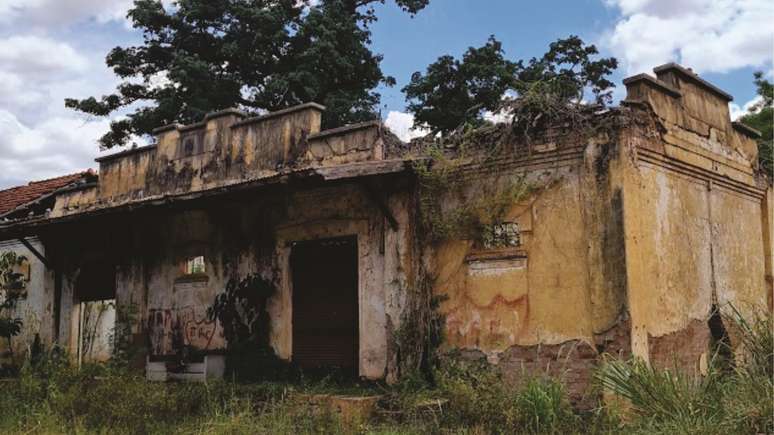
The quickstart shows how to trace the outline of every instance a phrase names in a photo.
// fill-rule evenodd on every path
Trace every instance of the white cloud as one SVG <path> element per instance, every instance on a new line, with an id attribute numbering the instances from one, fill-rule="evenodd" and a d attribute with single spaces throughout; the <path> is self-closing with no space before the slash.
<path id="1" fill-rule="evenodd" d="M 390 111 L 384 122 L 385 126 L 391 130 L 395 135 L 399 137 L 402 141 L 407 142 L 417 137 L 423 136 L 429 133 L 428 129 L 420 127 L 416 128 L 414 126 L 414 118 L 413 114 L 396 111 Z"/>
<path id="2" fill-rule="evenodd" d="M 762 96 L 757 96 L 740 107 L 738 104 L 732 102 L 729 104 L 730 116 L 732 120 L 736 120 L 742 116 L 748 113 L 762 102 Z"/>
<path id="3" fill-rule="evenodd" d="M 13 36 L 8 38 L 0 39 L 0 64 L 5 72 L 19 74 L 26 76 L 46 76 L 53 73 L 62 74 L 81 73 L 88 67 L 88 61 L 66 43 L 39 36 Z"/>
<path id="4" fill-rule="evenodd" d="M 91 58 L 87 57 L 69 43 L 44 36 L 34 35 L 20 35 L 0 39 L 0 107 L 10 112 L 23 123 L 30 125 L 55 116 L 76 116 L 74 112 L 64 108 L 64 98 L 98 95 L 107 91 L 114 85 L 115 79 L 105 67 L 100 57 L 103 53 L 91 53 Z"/>
<path id="5" fill-rule="evenodd" d="M 93 121 L 80 120 L 73 117 L 59 117 L 48 119 L 32 128 L 22 123 L 11 113 L 5 110 L 0 110 L 0 187 L 24 184 L 32 180 L 49 178 L 67 174 L 94 167 L 94 159 L 97 155 L 95 141 L 107 130 L 109 121 L 105 120 Z"/>
<path id="6" fill-rule="evenodd" d="M 699 72 L 724 72 L 743 67 L 761 67 L 771 63 L 774 49 L 771 26 L 774 21 L 774 1 L 765 0 L 605 0 L 607 4 L 618 8 L 622 16 L 613 29 L 609 31 L 604 39 L 604 43 L 621 61 L 628 74 L 650 71 L 655 66 L 672 61 L 676 61 Z"/>
<path id="7" fill-rule="evenodd" d="M 88 19 L 92 19 L 102 23 L 110 21 L 120 21 L 125 18 L 126 12 L 133 2 L 132 0 L 0 0 L 0 22 L 12 22 L 22 17 L 29 25 L 38 26 L 61 26 L 79 22 Z"/>
<path id="8" fill-rule="evenodd" d="M 78 21 L 89 20 L 99 23 L 103 20 L 118 20 L 122 14 L 113 14 L 122 3 L 123 13 L 131 2 L 97 1 L 0 0 L 0 188 L 79 171 L 95 166 L 93 159 L 100 152 L 96 140 L 108 130 L 110 119 L 93 119 L 64 107 L 64 99 L 68 97 L 81 98 L 106 94 L 115 88 L 118 79 L 104 66 L 104 56 L 112 43 L 101 44 L 89 39 L 92 35 L 80 33 Z M 63 12 L 63 8 L 73 8 Z"/>

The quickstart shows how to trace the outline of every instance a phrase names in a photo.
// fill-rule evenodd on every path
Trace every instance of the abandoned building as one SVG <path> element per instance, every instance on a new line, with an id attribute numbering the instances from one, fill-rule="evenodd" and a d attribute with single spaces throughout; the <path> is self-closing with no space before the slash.
<path id="1" fill-rule="evenodd" d="M 44 187 L 0 212 L 0 249 L 13 249 L 28 257 L 26 298 L 17 308 L 27 319 L 18 347 L 36 333 L 45 344 L 60 343 L 78 360 L 105 359 L 109 353 L 109 336 L 120 311 L 133 306 L 135 315 L 126 317 L 135 342 L 143 344 L 149 377 L 163 379 L 172 376 L 161 362 L 188 346 L 206 355 L 187 375 L 216 376 L 223 371 L 221 356 L 226 345 L 222 326 L 206 312 L 229 281 L 258 274 L 277 288 L 267 303 L 269 344 L 278 357 L 303 367 L 344 367 L 363 378 L 395 380 L 407 350 L 400 340 L 402 328 L 422 326 L 411 318 L 425 292 L 438 297 L 443 336 L 439 351 L 484 359 L 514 379 L 529 371 L 561 375 L 574 393 L 581 395 L 601 354 L 636 355 L 659 367 L 674 364 L 698 370 L 706 363 L 713 335 L 707 323 L 715 308 L 731 303 L 742 310 L 772 307 L 772 189 L 757 165 L 756 132 L 729 119 L 731 96 L 676 63 L 654 68 L 655 76 L 641 74 L 624 80 L 628 94 L 618 107 L 593 115 L 610 125 L 589 135 L 566 128 L 547 129 L 527 143 L 514 141 L 490 158 L 455 166 L 456 188 L 438 189 L 435 199 L 439 214 L 503 192 L 516 183 L 529 186 L 478 228 L 479 238 L 453 231 L 429 241 L 422 208 L 422 173 L 437 162 L 399 142 L 377 121 L 321 131 L 322 106 L 310 103 L 252 118 L 235 109 L 208 114 L 199 124 L 158 127 L 153 144 L 98 158 L 99 172 L 79 174 Z"/>

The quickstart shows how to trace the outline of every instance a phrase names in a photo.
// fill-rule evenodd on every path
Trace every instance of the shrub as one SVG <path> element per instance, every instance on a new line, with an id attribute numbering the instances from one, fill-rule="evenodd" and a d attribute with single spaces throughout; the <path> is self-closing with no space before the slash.
<path id="1" fill-rule="evenodd" d="M 448 400 L 441 421 L 443 425 L 451 427 L 480 427 L 488 432 L 501 433 L 565 433 L 572 430 L 577 418 L 573 412 L 562 385 L 558 381 L 548 378 L 537 378 L 525 377 L 525 382 L 518 384 L 506 382 L 500 372 L 483 362 L 468 362 L 451 359 L 446 362 L 436 374 L 438 389 L 435 394 L 444 399 Z"/>
<path id="2" fill-rule="evenodd" d="M 769 312 L 753 311 L 746 319 L 734 306 L 729 306 L 729 316 L 734 336 L 739 342 L 735 349 L 737 363 L 731 371 L 722 370 L 715 358 L 711 360 L 708 373 L 704 375 L 652 368 L 642 360 L 621 361 L 613 359 L 606 362 L 596 374 L 596 378 L 600 385 L 625 399 L 634 415 L 627 427 L 634 432 L 659 433 L 774 433 L 774 375 L 774 335 L 772 331 L 772 318 Z"/>
<path id="3" fill-rule="evenodd" d="M 638 417 L 658 423 L 679 423 L 683 427 L 694 427 L 707 424 L 716 425 L 720 423 L 720 405 L 718 399 L 721 388 L 718 376 L 714 372 L 707 376 L 694 375 L 678 371 L 661 370 L 653 368 L 639 358 L 629 361 L 609 360 L 597 374 L 597 378 L 601 385 L 627 400 L 632 410 Z"/>

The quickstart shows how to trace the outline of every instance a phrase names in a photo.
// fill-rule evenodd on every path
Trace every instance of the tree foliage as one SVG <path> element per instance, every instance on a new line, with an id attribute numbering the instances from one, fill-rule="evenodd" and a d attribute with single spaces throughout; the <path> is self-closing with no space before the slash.
<path id="1" fill-rule="evenodd" d="M 410 83 L 403 88 L 408 102 L 408 110 L 414 114 L 415 123 L 430 126 L 433 131 L 450 132 L 466 121 L 476 122 L 481 120 L 481 116 L 484 111 L 493 111 L 497 109 L 505 92 L 514 86 L 519 65 L 506 59 L 500 42 L 491 35 L 486 44 L 478 48 L 470 47 L 459 60 L 449 55 L 439 57 L 437 61 L 429 65 L 425 73 L 416 72 L 412 75 Z"/>
<path id="2" fill-rule="evenodd" d="M 591 91 L 597 104 L 610 103 L 613 83 L 607 78 L 617 66 L 616 58 L 596 58 L 598 51 L 594 45 L 588 45 L 575 35 L 551 43 L 547 52 L 538 58 L 514 61 L 505 58 L 501 43 L 492 36 L 481 48 L 470 47 L 460 61 L 450 56 L 443 56 L 428 66 L 425 73 L 415 72 L 410 82 L 403 90 L 406 94 L 409 111 L 414 114 L 416 124 L 429 126 L 433 132 L 449 133 L 463 124 L 482 124 L 485 111 L 493 112 L 503 107 L 503 98 L 510 94 L 517 99 L 537 93 L 564 104 L 583 101 L 586 89 Z"/>
<path id="3" fill-rule="evenodd" d="M 758 141 L 759 161 L 760 166 L 773 181 L 774 178 L 774 85 L 763 77 L 763 72 L 756 72 L 754 75 L 754 82 L 756 86 L 758 95 L 761 97 L 760 101 L 752 107 L 748 113 L 740 118 L 741 122 L 761 132 L 761 137 Z"/>
<path id="4" fill-rule="evenodd" d="M 207 112 L 233 107 L 255 112 L 277 110 L 301 103 L 314 101 L 328 106 L 324 119 L 326 127 L 373 118 L 380 96 L 374 89 L 381 83 L 392 85 L 395 79 L 384 76 L 380 68 L 381 56 L 372 52 L 369 47 L 371 35 L 369 25 L 377 19 L 374 6 L 386 0 L 322 0 L 314 6 L 300 0 L 177 0 L 172 7 L 165 8 L 159 0 L 136 0 L 128 15 L 134 27 L 143 33 L 143 45 L 129 47 L 116 47 L 107 55 L 106 63 L 122 81 L 114 93 L 97 98 L 66 99 L 66 106 L 93 116 L 107 116 L 122 109 L 128 112 L 124 118 L 112 121 L 110 131 L 100 139 L 101 147 L 107 148 L 126 144 L 133 135 L 148 135 L 154 128 L 175 122 L 188 123 L 199 121 Z M 396 0 L 396 5 L 412 15 L 424 8 L 430 0 Z"/>
<path id="5" fill-rule="evenodd" d="M 0 253 L 0 336 L 6 339 L 10 351 L 11 349 L 11 338 L 18 335 L 21 331 L 23 324 L 21 319 L 13 315 L 13 310 L 20 295 L 21 283 L 21 275 L 15 271 L 15 267 L 23 262 L 25 258 L 11 251 Z"/>

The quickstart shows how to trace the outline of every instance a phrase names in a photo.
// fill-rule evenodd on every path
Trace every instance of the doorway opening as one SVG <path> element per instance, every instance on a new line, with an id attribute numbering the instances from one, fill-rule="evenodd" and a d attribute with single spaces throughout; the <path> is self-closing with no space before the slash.
<path id="1" fill-rule="evenodd" d="M 292 275 L 292 359 L 302 370 L 337 369 L 346 374 L 355 376 L 358 372 L 359 311 L 358 306 L 358 257 L 356 236 L 293 243 L 290 261 Z"/>
<path id="2" fill-rule="evenodd" d="M 112 265 L 102 262 L 94 262 L 83 267 L 75 286 L 76 293 L 78 321 L 77 336 L 77 353 L 78 363 L 103 362 L 107 361 L 111 358 L 113 351 L 113 336 L 116 322 L 115 279 L 115 270 Z"/>

